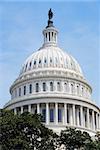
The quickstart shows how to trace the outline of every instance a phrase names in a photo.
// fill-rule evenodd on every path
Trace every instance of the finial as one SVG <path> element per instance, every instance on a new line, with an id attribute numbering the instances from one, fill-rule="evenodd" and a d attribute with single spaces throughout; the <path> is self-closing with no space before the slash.
<path id="1" fill-rule="evenodd" d="M 53 13 L 51 9 L 51 7 L 48 12 L 48 26 L 46 27 L 50 27 L 53 26 L 53 21 L 50 20 L 53 18 Z"/>

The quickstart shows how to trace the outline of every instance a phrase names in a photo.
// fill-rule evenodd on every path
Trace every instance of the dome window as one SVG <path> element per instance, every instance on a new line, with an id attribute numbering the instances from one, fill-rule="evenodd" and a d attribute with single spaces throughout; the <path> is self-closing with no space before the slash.
<path id="1" fill-rule="evenodd" d="M 43 91 L 46 91 L 46 83 L 44 81 L 43 86 Z"/>
<path id="2" fill-rule="evenodd" d="M 19 96 L 21 96 L 21 88 L 19 88 Z"/>
<path id="3" fill-rule="evenodd" d="M 60 82 L 57 82 L 57 90 L 60 91 L 61 87 L 60 86 Z"/>
<path id="4" fill-rule="evenodd" d="M 71 84 L 71 91 L 72 95 L 74 92 L 74 86 L 75 85 Z"/>
<path id="5" fill-rule="evenodd" d="M 77 85 L 77 93 L 79 96 L 79 85 Z"/>
<path id="6" fill-rule="evenodd" d="M 32 91 L 32 84 L 30 84 L 29 87 L 29 92 L 31 95 Z"/>
<path id="7" fill-rule="evenodd" d="M 36 59 L 34 62 L 34 65 L 36 65 Z"/>
<path id="8" fill-rule="evenodd" d="M 39 92 L 39 85 L 40 84 L 36 83 L 36 92 Z"/>
<path id="9" fill-rule="evenodd" d="M 47 61 L 45 57 L 44 63 L 48 62 Z"/>
<path id="10" fill-rule="evenodd" d="M 24 86 L 24 95 L 26 95 L 26 86 Z"/>
<path id="11" fill-rule="evenodd" d="M 39 64 L 41 64 L 41 60 L 39 60 Z"/>
<path id="12" fill-rule="evenodd" d="M 32 63 L 30 62 L 29 66 L 31 67 Z"/>
<path id="13" fill-rule="evenodd" d="M 50 91 L 53 91 L 53 82 L 50 82 Z"/>
<path id="14" fill-rule="evenodd" d="M 67 83 L 64 83 L 64 89 L 66 93 L 67 91 Z"/>
<path id="15" fill-rule="evenodd" d="M 52 58 L 50 58 L 50 63 L 52 63 Z"/>

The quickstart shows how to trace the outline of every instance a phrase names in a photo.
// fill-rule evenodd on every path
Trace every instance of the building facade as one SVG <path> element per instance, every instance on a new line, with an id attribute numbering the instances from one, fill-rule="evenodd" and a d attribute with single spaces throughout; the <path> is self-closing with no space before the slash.
<path id="1" fill-rule="evenodd" d="M 86 80 L 78 63 L 73 57 L 60 48 L 58 47 L 57 40 L 58 32 L 56 28 L 54 27 L 52 19 L 53 15 L 52 11 L 50 9 L 48 16 L 49 16 L 48 23 L 47 27 L 43 30 L 44 42 L 42 46 L 35 52 L 30 56 L 27 59 L 24 63 L 20 72 L 19 77 L 15 80 L 10 89 L 11 96 L 11 100 L 5 104 L 4 108 L 13 110 L 16 114 L 20 114 L 24 112 L 38 113 L 43 115 L 43 121 L 46 126 L 51 129 L 58 133 L 67 126 L 70 127 L 75 127 L 78 129 L 86 131 L 92 135 L 94 135 L 100 128 L 100 109 L 93 103 L 91 99 L 92 89 Z"/>

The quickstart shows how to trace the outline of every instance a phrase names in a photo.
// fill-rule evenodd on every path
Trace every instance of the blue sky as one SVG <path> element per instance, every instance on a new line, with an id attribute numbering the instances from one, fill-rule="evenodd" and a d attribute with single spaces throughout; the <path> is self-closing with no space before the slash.
<path id="1" fill-rule="evenodd" d="M 31 1 L 15 1 L 11 2 L 11 1 L 4 0 L 0 2 L 0 108 L 10 99 L 9 88 L 15 79 L 17 78 L 21 68 L 21 66 L 27 57 L 39 48 L 43 44 L 43 40 L 42 31 L 47 25 L 48 13 L 49 8 L 52 8 L 54 15 L 53 20 L 55 25 L 59 31 L 59 46 L 69 53 L 77 59 L 89 84 L 92 86 L 93 90 L 92 98 L 96 103 L 96 104 L 100 105 L 100 48 L 100 28 L 99 30 L 100 22 L 99 1 L 92 0 L 90 1 L 69 1 L 63 2 L 65 1 L 47 1 L 49 2 L 43 1 L 37 1 L 39 2 Z"/>

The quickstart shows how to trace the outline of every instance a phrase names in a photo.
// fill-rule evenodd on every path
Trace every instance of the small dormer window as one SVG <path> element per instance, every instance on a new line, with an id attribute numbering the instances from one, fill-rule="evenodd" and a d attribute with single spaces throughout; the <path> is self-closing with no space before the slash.
<path id="1" fill-rule="evenodd" d="M 29 66 L 31 67 L 32 63 L 30 62 Z"/>
<path id="2" fill-rule="evenodd" d="M 50 58 L 50 63 L 52 63 L 52 58 Z"/>
<path id="3" fill-rule="evenodd" d="M 44 63 L 48 62 L 47 61 L 45 57 Z"/>
<path id="4" fill-rule="evenodd" d="M 46 34 L 46 39 L 47 37 L 47 32 Z"/>
<path id="5" fill-rule="evenodd" d="M 36 65 L 36 59 L 34 62 L 34 65 Z"/>
<path id="6" fill-rule="evenodd" d="M 39 60 L 39 64 L 41 64 L 41 60 Z"/>

